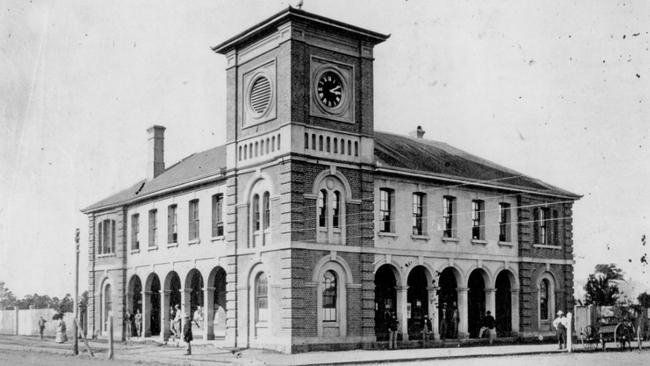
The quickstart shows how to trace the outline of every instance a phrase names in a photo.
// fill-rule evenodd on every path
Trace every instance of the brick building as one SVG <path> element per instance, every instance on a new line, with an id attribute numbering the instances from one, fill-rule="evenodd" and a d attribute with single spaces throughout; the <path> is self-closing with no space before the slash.
<path id="1" fill-rule="evenodd" d="M 226 144 L 188 157 L 167 168 L 164 161 L 164 126 L 149 128 L 150 157 L 144 180 L 83 210 L 89 217 L 89 322 L 92 333 L 106 335 L 109 314 L 114 317 L 116 331 L 124 336 L 123 321 L 126 311 L 143 313 L 144 336 L 166 339 L 170 332 L 170 309 L 179 303 L 185 312 L 194 313 L 199 306 L 203 309 L 198 337 L 230 346 L 271 348 L 287 352 L 334 347 L 357 348 L 386 339 L 386 314 L 397 313 L 402 340 L 419 339 L 424 314 L 432 318 L 435 337 L 477 337 L 481 316 L 488 309 L 495 315 L 499 334 L 529 336 L 550 333 L 554 311 L 573 307 L 572 204 L 579 196 L 425 137 L 420 127 L 413 138 L 373 131 L 373 47 L 389 37 L 290 7 L 213 48 L 227 59 Z"/>

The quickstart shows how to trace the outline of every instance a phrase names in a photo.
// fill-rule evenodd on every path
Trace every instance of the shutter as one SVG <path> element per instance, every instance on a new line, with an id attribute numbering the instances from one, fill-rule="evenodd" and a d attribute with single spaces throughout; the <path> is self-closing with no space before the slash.
<path id="1" fill-rule="evenodd" d="M 250 95 L 250 107 L 255 113 L 262 114 L 267 110 L 271 100 L 271 85 L 269 80 L 265 77 L 260 77 L 256 79 L 251 88 Z"/>
<path id="2" fill-rule="evenodd" d="M 533 243 L 538 243 L 539 241 L 539 209 L 535 208 L 534 210 L 533 208 Z"/>

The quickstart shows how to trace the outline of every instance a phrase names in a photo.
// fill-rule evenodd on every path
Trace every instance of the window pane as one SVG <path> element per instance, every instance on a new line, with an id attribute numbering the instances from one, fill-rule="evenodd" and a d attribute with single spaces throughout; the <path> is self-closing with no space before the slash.
<path id="1" fill-rule="evenodd" d="M 269 192 L 265 192 L 263 196 L 263 227 L 264 229 L 268 229 L 270 225 L 270 197 Z"/>
<path id="2" fill-rule="evenodd" d="M 454 221 L 453 217 L 454 213 L 454 198 L 448 196 L 443 198 L 443 213 L 444 227 L 443 236 L 448 238 L 452 238 L 454 234 L 453 231 L 453 227 Z"/>
<path id="3" fill-rule="evenodd" d="M 259 201 L 259 195 L 255 194 L 253 198 L 252 205 L 252 222 L 253 230 L 255 231 L 259 231 L 260 229 L 260 222 Z"/>
<path id="4" fill-rule="evenodd" d="M 424 194 L 420 193 L 414 193 L 412 197 L 412 217 L 413 221 L 412 226 L 412 233 L 415 235 L 422 235 L 424 230 L 423 229 L 423 200 Z"/>
<path id="5" fill-rule="evenodd" d="M 332 271 L 327 271 L 323 277 L 323 291 L 322 296 L 323 318 L 324 321 L 336 321 L 336 311 L 337 303 L 336 305 L 337 289 L 337 282 L 335 273 Z"/>
<path id="6" fill-rule="evenodd" d="M 392 201 L 392 191 L 385 189 L 380 189 L 380 231 L 385 232 L 392 232 Z"/>
<path id="7" fill-rule="evenodd" d="M 319 192 L 318 205 L 318 213 L 319 227 L 326 227 L 327 225 L 327 193 L 324 189 Z"/>
<path id="8" fill-rule="evenodd" d="M 340 192 L 336 191 L 334 193 L 334 198 L 332 204 L 332 226 L 335 228 L 339 228 L 340 225 L 339 220 L 340 197 Z"/>

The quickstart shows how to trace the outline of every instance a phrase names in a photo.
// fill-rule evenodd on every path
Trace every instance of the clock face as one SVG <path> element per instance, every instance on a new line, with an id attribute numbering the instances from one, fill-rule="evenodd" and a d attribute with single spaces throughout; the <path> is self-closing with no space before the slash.
<path id="1" fill-rule="evenodd" d="M 331 71 L 325 71 L 317 82 L 317 92 L 318 98 L 324 106 L 332 108 L 337 107 L 341 102 L 343 94 L 343 83 L 339 75 Z"/>

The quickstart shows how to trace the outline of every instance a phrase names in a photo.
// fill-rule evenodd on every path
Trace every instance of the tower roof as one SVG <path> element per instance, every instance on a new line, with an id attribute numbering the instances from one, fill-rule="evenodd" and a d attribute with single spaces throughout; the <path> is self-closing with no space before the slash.
<path id="1" fill-rule="evenodd" d="M 351 35 L 357 38 L 363 39 L 374 44 L 380 43 L 389 38 L 389 35 L 379 33 L 338 21 L 289 6 L 289 7 L 249 28 L 233 37 L 213 47 L 212 50 L 221 54 L 225 54 L 231 50 L 243 44 L 272 32 L 280 25 L 289 21 L 302 21 L 314 26 L 336 31 L 342 33 Z"/>

